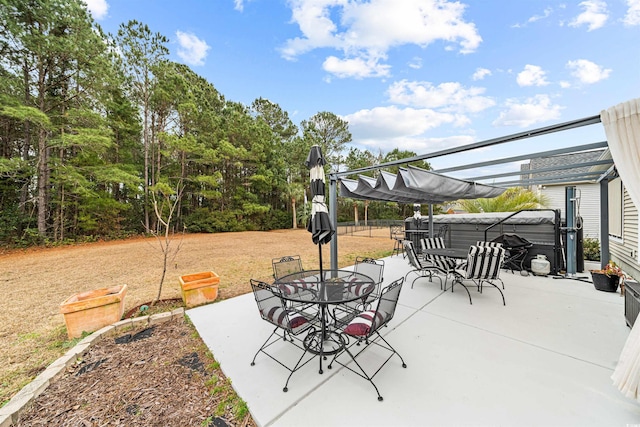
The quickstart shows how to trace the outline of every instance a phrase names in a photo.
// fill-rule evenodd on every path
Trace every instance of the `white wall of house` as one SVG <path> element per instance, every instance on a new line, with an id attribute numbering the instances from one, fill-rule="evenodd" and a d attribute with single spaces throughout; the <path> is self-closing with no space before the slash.
<path id="1" fill-rule="evenodd" d="M 600 240 L 600 189 L 599 184 L 576 184 L 576 193 L 580 198 L 578 209 L 579 209 L 579 214 L 583 219 L 583 238 L 591 238 Z M 561 216 L 565 219 L 565 189 L 566 185 L 545 185 L 539 190 L 549 201 L 547 208 L 561 210 Z"/>
<path id="2" fill-rule="evenodd" d="M 638 210 L 631 200 L 626 190 L 623 190 L 622 207 L 618 206 L 609 206 L 610 215 L 614 214 L 622 208 L 623 211 L 622 238 L 610 237 L 610 258 L 620 265 L 625 272 L 636 280 L 640 280 L 640 267 L 639 256 L 640 248 L 638 222 Z"/>

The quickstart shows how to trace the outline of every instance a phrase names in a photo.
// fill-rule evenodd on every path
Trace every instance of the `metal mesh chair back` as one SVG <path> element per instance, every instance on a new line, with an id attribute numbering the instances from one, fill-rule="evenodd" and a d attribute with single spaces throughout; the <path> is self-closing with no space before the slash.
<path id="1" fill-rule="evenodd" d="M 273 273 L 276 280 L 288 275 L 295 273 L 304 272 L 302 265 L 301 259 L 299 255 L 294 255 L 292 256 L 286 256 L 279 258 L 274 258 L 272 261 Z"/>
<path id="2" fill-rule="evenodd" d="M 393 318 L 397 305 L 400 292 L 404 281 L 404 277 L 401 277 L 390 284 L 383 289 L 380 295 L 376 309 L 377 317 L 380 321 L 376 323 L 375 318 L 371 330 L 370 335 L 388 323 Z"/>
<path id="3" fill-rule="evenodd" d="M 269 319 L 268 313 L 277 308 L 283 308 L 284 306 L 282 299 L 275 293 L 273 288 L 266 283 L 252 279 L 250 279 L 251 285 L 254 295 L 261 317 L 265 320 L 278 326 L 280 326 L 270 318 Z"/>
<path id="4" fill-rule="evenodd" d="M 372 300 L 380 294 L 380 286 L 383 281 L 384 261 L 365 257 L 357 257 L 355 262 L 354 271 L 358 273 L 363 274 L 374 280 L 375 288 L 366 300 Z"/>
<path id="5" fill-rule="evenodd" d="M 467 262 L 466 278 L 468 279 L 491 280 L 498 279 L 504 258 L 505 254 L 505 249 L 500 247 L 484 246 L 470 246 Z"/>
<path id="6" fill-rule="evenodd" d="M 368 276 L 373 279 L 376 284 L 380 284 L 383 280 L 384 261 L 371 258 L 363 257 L 357 257 L 355 262 L 354 271 Z"/>
<path id="7" fill-rule="evenodd" d="M 390 236 L 393 241 L 394 239 L 394 246 L 392 256 L 398 254 L 398 255 L 403 251 L 403 247 L 402 242 L 404 239 L 404 230 L 402 225 L 390 225 Z M 404 258 L 404 253 L 403 256 Z"/>
<path id="8" fill-rule="evenodd" d="M 404 227 L 401 225 L 391 225 L 390 228 L 390 238 L 393 239 L 400 240 L 404 239 Z"/>
<path id="9" fill-rule="evenodd" d="M 449 230 L 449 225 L 446 224 L 439 227 L 438 231 L 434 237 L 440 238 L 444 239 L 446 237 L 447 233 Z"/>

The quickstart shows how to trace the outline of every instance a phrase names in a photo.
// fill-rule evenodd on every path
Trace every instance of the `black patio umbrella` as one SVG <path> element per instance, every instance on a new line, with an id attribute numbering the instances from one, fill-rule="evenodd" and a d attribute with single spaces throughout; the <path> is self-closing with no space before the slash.
<path id="1" fill-rule="evenodd" d="M 324 167 L 326 161 L 322 154 L 321 147 L 315 144 L 311 149 L 307 158 L 305 164 L 310 170 L 310 186 L 312 198 L 312 204 L 311 217 L 308 224 L 307 229 L 312 235 L 313 242 L 318 245 L 319 251 L 320 269 L 322 278 L 322 250 L 321 245 L 330 242 L 335 231 L 329 217 L 327 206 L 325 202 L 325 180 Z"/>

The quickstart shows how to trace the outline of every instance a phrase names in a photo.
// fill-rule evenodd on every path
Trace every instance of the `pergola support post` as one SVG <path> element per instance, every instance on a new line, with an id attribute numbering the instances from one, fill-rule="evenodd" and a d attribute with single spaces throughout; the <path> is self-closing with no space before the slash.
<path id="1" fill-rule="evenodd" d="M 577 265 L 577 259 L 576 255 L 577 249 L 576 209 L 575 211 L 576 199 L 576 186 L 567 186 L 565 189 L 565 199 L 566 207 L 565 211 L 566 221 L 566 238 L 567 258 L 566 277 L 572 278 L 576 277 Z"/>
<path id="2" fill-rule="evenodd" d="M 337 175 L 332 173 L 329 176 L 330 183 L 329 188 L 329 214 L 330 220 L 335 230 L 333 237 L 330 242 L 330 267 L 332 271 L 338 270 L 338 241 L 337 218 Z"/>

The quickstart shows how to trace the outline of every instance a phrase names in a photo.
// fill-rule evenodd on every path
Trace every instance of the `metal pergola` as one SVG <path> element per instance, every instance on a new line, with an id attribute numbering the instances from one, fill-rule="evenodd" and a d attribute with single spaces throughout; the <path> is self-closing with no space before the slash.
<path id="1" fill-rule="evenodd" d="M 542 168 L 476 176 L 464 179 L 475 181 L 493 180 L 513 176 L 520 176 L 519 179 L 506 181 L 492 182 L 491 185 L 504 187 L 552 184 L 600 183 L 600 198 L 601 260 L 607 260 L 609 256 L 608 221 L 608 180 L 616 175 L 614 161 L 610 158 L 588 161 L 583 161 Z M 329 195 L 329 214 L 333 223 L 337 224 L 337 188 L 338 180 L 349 175 L 360 174 L 393 166 L 402 166 L 414 162 L 462 153 L 474 150 L 578 128 L 600 123 L 600 116 L 598 115 L 571 121 L 460 146 L 393 161 L 373 166 L 344 171 L 334 171 L 329 174 L 330 188 Z M 535 159 L 583 152 L 600 149 L 608 149 L 607 141 L 597 142 L 503 158 L 487 161 L 433 170 L 442 174 Z M 330 244 L 330 255 L 331 269 L 337 269 L 338 238 L 335 234 Z M 561 171 L 563 173 L 547 176 L 538 174 Z M 429 216 L 432 217 L 433 206 L 429 204 Z M 429 231 L 433 235 L 433 224 L 430 220 Z M 571 227 L 567 223 L 567 232 L 572 233 Z"/>

